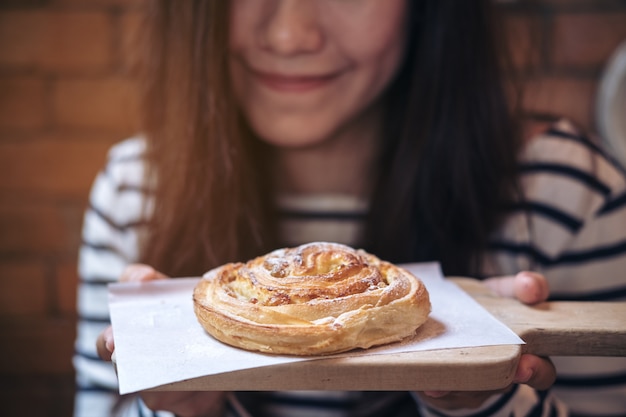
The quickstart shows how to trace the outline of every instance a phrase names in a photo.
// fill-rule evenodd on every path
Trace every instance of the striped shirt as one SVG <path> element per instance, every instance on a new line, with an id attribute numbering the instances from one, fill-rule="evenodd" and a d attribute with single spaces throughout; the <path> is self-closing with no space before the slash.
<path id="1" fill-rule="evenodd" d="M 514 206 L 504 225 L 493 235 L 489 252 L 484 255 L 484 276 L 510 274 L 529 268 L 543 273 L 549 279 L 553 299 L 598 300 L 626 299 L 626 214 L 626 176 L 620 166 L 564 121 L 528 143 L 521 159 L 521 178 L 525 197 L 524 202 Z M 141 138 L 132 138 L 111 148 L 106 166 L 95 180 L 85 216 L 79 262 L 78 331 L 74 361 L 77 374 L 77 390 L 75 412 L 76 417 L 172 415 L 164 412 L 153 413 L 132 395 L 121 397 L 117 394 L 117 379 L 110 363 L 100 361 L 95 350 L 95 339 L 109 323 L 107 296 L 107 283 L 116 281 L 126 264 L 138 261 L 138 243 L 145 230 L 145 214 L 140 211 L 144 201 L 151 198 L 142 181 L 144 167 L 141 159 L 146 145 Z M 552 393 L 535 391 L 526 386 L 517 386 L 505 394 L 494 396 L 478 410 L 451 414 L 424 406 L 407 393 L 315 392 L 235 393 L 229 396 L 227 412 L 230 416 L 281 416 L 300 417 L 421 415 L 426 416 L 462 415 L 491 416 L 550 416 L 565 415 L 553 393 L 581 416 L 616 416 L 626 414 L 626 358 L 553 358 L 560 375 Z M 354 246 L 361 231 L 367 209 L 367 203 L 345 196 L 317 195 L 313 196 L 283 196 L 278 203 L 282 211 L 281 232 L 288 246 L 316 240 L 334 241 Z"/>

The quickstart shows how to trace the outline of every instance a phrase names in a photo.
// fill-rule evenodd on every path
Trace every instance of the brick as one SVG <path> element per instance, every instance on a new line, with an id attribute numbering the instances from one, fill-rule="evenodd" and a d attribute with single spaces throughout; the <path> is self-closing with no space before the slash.
<path id="1" fill-rule="evenodd" d="M 64 374 L 72 371 L 71 359 L 73 352 L 73 343 L 75 339 L 75 319 L 56 319 L 44 317 L 40 318 L 28 318 L 13 320 L 0 320 L 0 346 L 2 346 L 2 355 L 0 355 L 0 373 L 9 373 L 22 374 L 35 373 Z"/>
<path id="2" fill-rule="evenodd" d="M 31 67 L 40 65 L 40 57 L 42 50 L 42 43 L 45 36 L 45 14 L 39 11 L 2 11 L 0 14 L 0 49 L 2 52 L 0 55 L 0 65 L 5 66 Z"/>
<path id="3" fill-rule="evenodd" d="M 46 296 L 46 281 L 45 270 L 43 265 L 34 264 L 29 262 L 7 261 L 9 262 L 0 262 L 0 316 L 39 315 L 44 315 L 47 309 Z"/>
<path id="4" fill-rule="evenodd" d="M 541 48 L 544 37 L 541 19 L 539 15 L 533 14 L 509 14 L 505 16 L 504 22 L 509 50 L 515 69 L 522 71 L 538 68 L 541 62 Z"/>
<path id="5" fill-rule="evenodd" d="M 17 76 L 13 77 L 0 77 L 0 128 L 17 129 L 38 129 L 45 125 L 47 117 L 46 114 L 46 91 L 45 82 L 41 79 L 34 77 Z"/>
<path id="6" fill-rule="evenodd" d="M 0 48 L 3 52 L 0 59 L 0 65 L 7 67 L 24 67 L 57 72 L 68 72 L 102 70 L 110 67 L 112 62 L 112 26 L 110 17 L 105 12 L 89 11 L 48 11 L 41 8 L 30 11 L 5 11 L 0 14 Z"/>
<path id="7" fill-rule="evenodd" d="M 69 198 L 85 200 L 96 174 L 103 166 L 107 152 L 110 146 L 123 138 L 121 134 L 103 135 L 76 135 L 51 134 L 41 136 L 34 140 L 14 141 L 0 141 L 0 197 L 12 195 L 37 195 L 41 197 Z"/>
<path id="8" fill-rule="evenodd" d="M 123 8 L 131 8 L 129 9 L 146 6 L 148 0 L 49 0 L 49 2 L 55 5 L 74 6 L 87 6 L 93 8 L 104 8 L 108 7 Z"/>
<path id="9" fill-rule="evenodd" d="M 120 19 L 119 31 L 120 35 L 120 48 L 119 52 L 121 55 L 120 60 L 122 63 L 122 68 L 127 71 L 131 71 L 136 67 L 138 55 L 136 50 L 138 46 L 138 37 L 142 18 L 142 14 L 139 12 L 124 12 Z"/>
<path id="10" fill-rule="evenodd" d="M 0 206 L 0 253 L 7 255 L 49 256 L 50 254 L 75 252 L 77 245 L 76 226 L 71 229 L 61 209 L 51 204 L 15 203 L 3 202 Z"/>
<path id="11" fill-rule="evenodd" d="M 126 78 L 106 78 L 102 79 L 73 79 L 59 80 L 55 86 L 53 96 L 53 101 L 55 121 L 60 127 L 79 128 L 87 128 L 109 130 L 124 130 L 130 133 L 136 128 L 137 124 L 138 97 L 132 81 Z"/>
<path id="12" fill-rule="evenodd" d="M 597 81 L 590 79 L 585 79 L 558 77 L 544 77 L 532 80 L 527 84 L 523 104 L 524 108 L 531 111 L 556 115 L 570 118 L 574 122 L 587 129 L 594 130 L 594 118 L 593 114 L 595 103 L 595 94 L 597 86 Z"/>
<path id="13" fill-rule="evenodd" d="M 73 416 L 73 400 L 75 392 L 74 374 L 70 372 L 49 374 L 51 373 L 35 372 L 26 374 L 22 373 L 18 374 L 0 375 L 0 401 L 3 405 L 3 415 L 8 416 L 48 417 Z"/>
<path id="14" fill-rule="evenodd" d="M 49 0 L 0 0 L 0 7 L 19 7 L 23 8 L 28 7 L 42 6 L 46 4 Z"/>
<path id="15" fill-rule="evenodd" d="M 61 262 L 56 266 L 55 281 L 55 298 L 56 308 L 63 316 L 73 316 L 76 312 L 76 295 L 78 282 L 77 263 L 77 258 L 70 260 Z"/>
<path id="16" fill-rule="evenodd" d="M 626 11 L 610 13 L 572 13 L 556 15 L 554 25 L 554 39 L 552 44 L 553 64 L 558 68 L 569 68 L 592 71 L 598 71 L 603 67 L 608 59 L 622 41 L 626 41 Z"/>
<path id="17" fill-rule="evenodd" d="M 96 69 L 106 68 L 110 65 L 112 56 L 112 29 L 109 17 L 105 13 L 89 12 L 77 12 L 57 14 L 49 18 L 48 25 L 48 33 L 50 40 L 46 42 L 48 49 L 44 53 L 43 57 L 46 68 L 57 70 Z"/>

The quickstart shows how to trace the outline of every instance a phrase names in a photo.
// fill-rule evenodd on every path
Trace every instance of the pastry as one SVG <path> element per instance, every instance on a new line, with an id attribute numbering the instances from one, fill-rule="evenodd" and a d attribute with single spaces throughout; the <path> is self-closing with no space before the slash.
<path id="1" fill-rule="evenodd" d="M 230 263 L 207 272 L 196 286 L 193 295 L 194 309 L 199 322 L 210 335 L 227 344 L 248 350 L 287 355 L 319 355 L 336 353 L 398 341 L 412 335 L 426 321 L 431 309 L 428 292 L 423 283 L 409 272 L 362 250 L 357 250 L 341 244 L 322 242 L 315 242 L 292 248 L 280 249 L 244 263 Z"/>

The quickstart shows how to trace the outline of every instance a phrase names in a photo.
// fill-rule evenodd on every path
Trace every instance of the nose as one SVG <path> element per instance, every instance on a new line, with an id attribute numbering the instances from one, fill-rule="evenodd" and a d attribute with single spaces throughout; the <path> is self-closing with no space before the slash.
<path id="1" fill-rule="evenodd" d="M 275 0 L 273 7 L 267 13 L 262 29 L 262 33 L 259 39 L 263 48 L 278 54 L 287 56 L 292 55 L 311 53 L 318 51 L 323 47 L 324 41 L 323 31 L 320 24 L 316 2 L 319 0 Z"/>

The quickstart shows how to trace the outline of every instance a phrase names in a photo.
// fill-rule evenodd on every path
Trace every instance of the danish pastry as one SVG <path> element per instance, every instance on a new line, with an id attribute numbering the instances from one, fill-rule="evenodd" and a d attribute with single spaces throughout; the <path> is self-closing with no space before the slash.
<path id="1" fill-rule="evenodd" d="M 196 286 L 193 293 L 194 309 L 199 322 L 210 335 L 227 344 L 248 350 L 277 354 L 298 355 L 319 355 L 336 353 L 399 341 L 411 335 L 426 321 L 431 309 L 428 292 L 422 282 L 406 270 L 384 261 L 369 253 L 336 243 L 316 242 L 292 248 L 280 249 L 244 263 L 230 263 L 207 272 Z"/>

